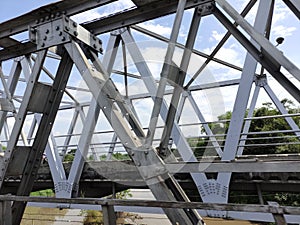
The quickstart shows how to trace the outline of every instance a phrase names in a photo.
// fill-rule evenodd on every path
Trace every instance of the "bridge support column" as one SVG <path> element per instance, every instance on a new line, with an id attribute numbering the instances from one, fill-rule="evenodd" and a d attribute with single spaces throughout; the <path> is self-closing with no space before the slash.
<path id="1" fill-rule="evenodd" d="M 277 209 L 276 212 L 272 212 L 275 222 L 276 225 L 287 225 L 287 223 L 284 217 L 284 216 L 283 212 L 279 212 Z M 279 204 L 276 202 L 268 202 L 268 205 L 276 207 L 279 207 Z"/>
<path id="2" fill-rule="evenodd" d="M 12 216 L 11 205 L 11 201 L 0 201 L 0 225 L 12 225 Z"/>
<path id="3" fill-rule="evenodd" d="M 114 207 L 110 205 L 102 205 L 103 218 L 104 224 L 105 225 L 116 225 L 116 217 L 114 209 Z"/>

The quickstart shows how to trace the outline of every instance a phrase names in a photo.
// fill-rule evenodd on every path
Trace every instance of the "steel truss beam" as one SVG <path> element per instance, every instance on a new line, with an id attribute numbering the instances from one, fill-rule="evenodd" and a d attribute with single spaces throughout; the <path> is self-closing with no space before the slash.
<path id="1" fill-rule="evenodd" d="M 13 19 L 12 19 L 0 24 L 0 39 L 11 36 L 18 33 L 22 32 L 27 31 L 29 26 L 34 26 L 37 22 L 41 22 L 46 21 L 52 19 L 57 16 L 59 16 L 63 14 L 70 17 L 71 16 L 88 10 L 94 8 L 113 2 L 118 0 L 102 0 L 98 1 L 80 0 L 64 0 L 41 7 L 31 12 Z M 12 39 L 11 44 L 16 43 Z"/>
<path id="2" fill-rule="evenodd" d="M 280 71 L 281 64 L 274 57 L 270 57 L 271 51 L 267 55 L 268 50 L 260 51 L 254 46 L 250 42 L 240 31 L 236 29 L 224 14 L 216 7 L 214 14 L 226 28 L 230 31 L 248 51 L 255 59 L 258 62 L 287 90 L 299 103 L 300 101 L 300 95 L 299 90 L 287 77 L 283 75 Z M 267 45 L 267 49 L 272 49 L 277 54 L 281 55 L 280 59 L 286 62 L 287 66 L 292 70 L 289 72 L 294 72 L 297 77 L 299 73 L 299 69 L 295 66 L 280 53 L 276 48 L 265 40 L 258 34 L 253 29 L 244 19 L 237 15 L 238 14 L 233 8 L 229 6 L 232 13 L 234 10 L 234 18 L 244 22 L 249 29 L 256 34 L 258 39 L 263 40 L 262 42 Z M 257 39 L 253 39 L 260 44 Z M 250 35 L 252 38 L 251 34 Z"/>
<path id="3" fill-rule="evenodd" d="M 291 9 L 298 18 L 299 20 L 300 18 L 300 5 L 299 1 L 295 0 L 283 0 L 287 6 Z"/>
<path id="4" fill-rule="evenodd" d="M 0 74 L 4 90 L 2 94 L 1 107 L 15 99 L 20 100 L 14 93 L 22 70 L 25 75 L 27 86 L 20 108 L 11 107 L 16 119 L 4 157 L 0 165 L 0 191 L 3 186 L 4 178 L 12 171 L 18 154 L 24 155 L 24 164 L 17 167 L 15 173 L 19 172 L 23 175 L 16 195 L 28 195 L 32 188 L 45 149 L 47 149 L 57 197 L 77 197 L 80 178 L 82 174 L 85 159 L 90 149 L 95 127 L 101 110 L 113 129 L 113 135 L 107 159 L 111 158 L 118 139 L 134 162 L 141 176 L 157 199 L 165 201 L 186 201 L 189 205 L 189 200 L 173 176 L 174 173 L 190 173 L 204 202 L 227 202 L 231 172 L 298 172 L 296 160 L 279 162 L 267 161 L 254 162 L 234 160 L 237 155 L 241 155 L 245 145 L 260 87 L 264 88 L 295 134 L 299 139 L 300 135 L 299 128 L 266 82 L 262 81 L 262 75 L 255 77 L 258 62 L 300 103 L 300 89 L 279 71 L 283 67 L 300 82 L 300 70 L 267 40 L 271 21 L 274 1 L 260 1 L 256 20 L 253 27 L 243 18 L 255 4 L 256 0 L 251 0 L 241 14 L 237 13 L 226 0 L 215 0 L 143 1 L 135 0 L 136 7 L 124 12 L 79 25 L 67 17 L 114 1 L 112 0 L 95 1 L 79 0 L 71 1 L 65 0 L 40 8 L 28 14 L 0 24 L 0 61 L 30 53 L 38 52 L 32 68 L 30 57 L 14 62 L 7 84 L 3 73 Z M 222 150 L 192 95 L 191 91 L 239 84 L 232 118 L 226 138 L 224 150 Z M 159 83 L 155 81 L 128 27 L 138 23 L 177 12 L 175 18 L 170 40 L 135 26 L 132 28 L 169 43 Z M 241 78 L 214 83 L 190 86 L 211 60 L 241 71 L 241 68 L 214 58 L 231 34 L 248 50 Z M 182 111 L 188 100 L 204 128 L 206 135 L 223 162 L 198 162 L 178 125 Z M 73 164 L 68 179 L 62 165 L 51 132 L 54 120 L 59 109 L 73 108 L 76 106 L 62 153 L 62 159 L 66 153 L 79 116 L 84 124 Z M 212 14 L 229 30 L 224 37 L 209 56 L 193 49 L 201 17 Z M 73 65 L 75 65 L 94 98 L 90 104 L 81 104 L 65 89 Z M 145 97 L 152 97 L 154 105 L 147 136 L 130 101 Z M 189 224 L 203 223 L 197 211 L 182 209 L 164 209 L 172 223 Z M 118 49 L 122 45 L 124 72 L 119 72 L 124 76 L 125 96 L 120 94 L 110 76 L 112 72 Z M 185 47 L 177 42 L 178 35 L 185 9 L 196 8 Z M 185 86 L 186 73 L 192 53 L 208 58 Z M 59 55 L 61 61 L 55 77 L 43 67 L 49 48 Z M 130 96 L 128 90 L 128 80 L 129 76 L 143 80 L 148 93 Z M 109 51 L 101 63 L 97 54 L 102 49 L 99 39 L 95 36 L 112 30 L 108 47 Z M 158 128 L 157 123 L 159 115 L 165 122 L 158 152 L 153 146 L 154 135 Z M 26 203 L 13 200 L 13 223 L 18 223 L 21 219 Z M 30 42 L 20 43 L 10 37 L 13 35 L 25 31 L 29 24 Z M 175 66 L 172 59 L 176 45 L 185 49 L 179 67 Z M 21 132 L 28 114 L 35 116 L 27 139 Z M 127 68 L 127 50 L 133 60 L 139 75 L 129 75 Z M 169 150 L 170 142 L 176 145 L 185 163 L 178 163 Z M 299 4 L 294 0 L 284 1 L 299 19 Z M 213 207 L 206 210 L 208 215 L 224 216 L 223 208 Z M 54 83 L 46 84 L 38 81 L 42 68 Z M 254 80 L 256 85 L 246 122 L 244 117 Z M 3 111 L 0 115 L 0 129 L 5 129 L 7 113 Z M 60 105 L 64 92 L 72 99 L 71 104 Z M 207 172 L 218 173 L 218 179 L 207 179 Z M 170 94 L 172 99 L 169 108 L 164 99 L 165 94 Z M 165 90 L 169 83 L 175 86 L 174 90 Z M 87 105 L 89 109 L 86 117 L 82 107 Z M 23 147 L 19 141 L 21 136 L 23 140 Z M 270 16 L 265 16 L 266 10 Z"/>
<path id="5" fill-rule="evenodd" d="M 90 22 L 91 23 L 82 24 L 85 28 L 91 31 L 95 34 L 99 34 L 114 30 L 119 28 L 124 27 L 142 22 L 148 20 L 167 15 L 176 12 L 177 6 L 177 2 L 173 1 L 164 0 L 162 1 L 156 1 L 128 11 L 120 14 L 110 16 L 106 18 Z M 14 25 L 8 28 L 8 24 L 0 24 L 0 33 L 1 33 L 0 37 L 7 37 L 12 35 L 26 30 L 29 24 L 34 26 L 37 20 L 40 22 L 40 19 L 45 20 L 44 16 L 39 17 L 35 16 L 33 20 L 31 14 L 27 14 L 22 17 L 16 19 L 16 22 L 12 21 L 8 21 L 7 23 L 12 23 Z M 10 46 L 5 46 L 8 47 L 0 51 L 0 61 L 31 53 L 37 51 L 36 46 L 30 42 L 22 43 L 17 43 L 14 40 L 10 42 L 17 44 Z M 201 5 L 209 4 L 214 1 L 210 0 L 200 1 L 188 0 L 186 5 L 186 9 L 195 7 Z M 84 11 L 85 9 L 80 7 L 85 5 L 81 5 L 81 1 L 78 1 L 71 5 L 73 7 Z M 115 0 L 101 2 L 99 3 L 89 3 L 90 1 L 85 1 L 88 4 L 95 4 L 94 8 L 95 7 L 108 3 Z M 29 20 L 26 27 L 19 20 Z M 68 9 L 71 13 L 66 15 L 69 16 L 75 14 L 76 10 L 72 11 L 73 10 Z M 52 13 L 47 17 L 51 18 L 51 15 L 56 15 Z M 22 25 L 19 27 L 17 26 L 20 22 Z M 49 8 L 45 7 L 47 13 Z M 56 8 L 55 3 L 52 8 Z M 63 10 L 58 12 L 68 11 L 67 10 Z M 60 12 L 58 16 L 62 15 Z M 3 35 L 1 32 L 1 27 L 2 29 Z M 67 7 L 68 3 L 64 6 Z M 69 2 L 68 0 L 63 2 Z M 56 13 L 56 10 L 52 11 Z M 89 9 L 90 7 L 86 8 Z"/>
<path id="6" fill-rule="evenodd" d="M 82 75 L 83 77 L 106 117 L 122 142 L 127 151 L 135 163 L 138 167 L 139 171 L 156 198 L 158 199 L 175 200 L 171 190 L 174 190 L 172 185 L 176 185 L 177 188 L 180 188 L 176 184 L 175 180 L 170 176 L 164 168 L 164 164 L 155 153 L 154 149 L 143 147 L 141 136 L 137 135 L 142 135 L 137 129 L 135 134 L 132 132 L 124 120 L 122 114 L 111 99 L 116 99 L 115 97 L 120 96 L 107 76 L 104 68 L 95 55 L 91 52 L 92 61 L 96 62 L 100 70 L 101 71 L 96 71 L 89 65 L 87 60 L 77 43 L 65 44 L 65 46 L 79 71 L 86 71 Z M 165 211 L 172 223 L 181 222 L 194 224 L 197 219 L 198 215 L 191 215 L 190 219 L 183 210 L 175 210 L 176 212 L 165 209 Z M 169 180 L 169 187 L 160 179 L 164 177 L 167 180 Z M 154 165 L 157 172 L 154 172 L 154 168 L 150 170 Z M 137 128 L 137 124 L 133 125 Z"/>
<path id="7" fill-rule="evenodd" d="M 55 82 L 63 73 L 70 74 L 73 62 L 74 62 L 87 84 L 111 125 L 115 128 L 116 132 L 135 162 L 139 166 L 141 174 L 150 188 L 158 199 L 173 200 L 188 200 L 174 179 L 165 171 L 163 163 L 155 153 L 153 149 L 149 148 L 145 149 L 142 145 L 142 139 L 145 138 L 143 130 L 128 106 L 124 103 L 123 99 L 112 82 L 108 77 L 106 72 L 95 53 L 88 50 L 86 50 L 97 71 L 88 62 L 88 60 L 78 44 L 65 38 L 68 43 L 64 45 L 73 61 L 70 65 L 69 60 L 69 56 L 62 55 L 61 65 L 67 66 L 66 71 L 59 71 L 54 81 L 53 89 L 58 88 L 61 98 L 63 93 L 59 87 L 55 87 Z M 189 224 L 202 223 L 199 216 L 195 211 L 179 210 L 171 211 L 168 209 L 164 209 L 173 223 L 179 222 Z M 41 43 L 40 34 L 49 26 L 42 24 L 33 32 L 38 34 L 30 38 L 37 42 L 38 48 L 50 47 L 58 42 L 55 38 L 48 42 Z M 43 119 L 48 113 L 43 115 L 33 145 L 37 142 L 40 150 L 46 147 L 41 145 L 46 144 L 44 141 L 48 135 L 42 132 L 43 136 L 39 137 L 41 127 L 44 128 Z M 28 102 L 26 107 L 26 101 L 23 100 L 24 112 L 35 110 L 45 113 L 45 109 L 34 109 L 38 97 L 33 96 L 33 102 Z M 15 220 L 19 221 L 25 206 L 20 203 L 13 203 L 18 205 Z M 19 187 L 23 187 L 22 192 L 18 191 L 17 194 L 29 194 L 30 185 L 24 189 L 23 178 Z M 49 107 L 54 117 L 57 111 L 59 101 L 55 101 L 57 105 L 57 110 L 50 104 L 44 106 Z M 87 148 L 90 139 L 84 140 L 82 147 Z M 152 166 L 155 165 L 155 170 L 145 170 L 144 166 Z M 167 180 L 167 184 L 161 180 L 161 176 Z M 35 155 L 36 159 L 41 158 L 42 155 Z M 73 189 L 71 184 L 66 190 Z M 63 17 L 63 20 L 69 22 L 69 19 Z M 67 75 L 63 84 L 66 85 Z M 59 20 L 52 22 L 60 24 Z M 32 89 L 32 93 L 36 89 L 38 86 Z M 98 112 L 93 109 L 89 112 Z M 71 172 L 70 176 L 72 181 L 73 176 Z M 122 118 L 124 114 L 127 121 Z M 80 174 L 75 170 L 77 176 Z M 69 185 L 62 185 L 64 188 Z M 130 131 L 130 126 L 134 130 Z M 86 136 L 91 138 L 91 134 Z M 26 184 L 31 181 L 27 180 Z M 39 150 L 39 154 L 43 152 Z M 93 118 L 91 115 L 89 118 Z"/>

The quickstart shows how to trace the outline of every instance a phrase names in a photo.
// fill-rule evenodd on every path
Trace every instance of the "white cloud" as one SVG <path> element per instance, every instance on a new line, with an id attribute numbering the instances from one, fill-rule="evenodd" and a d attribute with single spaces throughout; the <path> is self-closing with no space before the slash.
<path id="1" fill-rule="evenodd" d="M 233 44 L 228 47 L 222 47 L 218 52 L 215 57 L 216 58 L 220 59 L 238 66 L 242 66 L 243 61 L 241 61 L 245 58 L 241 57 L 241 54 L 239 50 L 239 46 L 237 44 Z M 212 48 L 207 48 L 203 50 L 204 53 L 209 54 L 213 51 L 214 47 Z"/>
<path id="2" fill-rule="evenodd" d="M 172 30 L 171 27 L 163 26 L 159 24 L 155 24 L 154 21 L 148 21 L 146 22 L 140 24 L 138 24 L 142 27 L 148 30 L 156 33 L 160 35 L 166 36 L 170 36 Z"/>
<path id="3" fill-rule="evenodd" d="M 275 15 L 274 13 L 273 19 L 273 23 L 279 23 L 281 22 L 288 17 L 290 10 L 281 2 L 283 1 L 276 1 L 276 3 L 274 7 Z"/>
<path id="4" fill-rule="evenodd" d="M 294 26 L 290 26 L 290 11 L 281 1 L 277 1 L 275 5 L 274 12 L 273 20 L 272 35 L 277 36 L 281 36 L 285 37 L 290 36 L 298 29 Z"/>
<path id="5" fill-rule="evenodd" d="M 282 25 L 277 25 L 279 26 L 275 26 L 273 29 L 273 35 L 276 36 L 281 36 L 285 37 L 290 36 L 294 33 L 293 32 L 297 30 L 296 27 L 286 27 Z"/>
<path id="6" fill-rule="evenodd" d="M 131 0 L 124 0 L 122 1 L 118 1 L 104 6 L 98 9 L 93 9 L 89 11 L 81 13 L 72 17 L 76 22 L 80 23 L 92 20 L 110 15 L 111 14 L 122 11 L 122 10 L 127 9 L 134 6 L 134 5 Z"/>
<path id="7" fill-rule="evenodd" d="M 219 33 L 218 31 L 214 30 L 213 29 L 212 34 L 209 40 L 210 42 L 215 41 L 219 42 L 223 38 L 225 34 L 223 33 Z"/>
<path id="8" fill-rule="evenodd" d="M 78 14 L 70 18 L 76 21 L 77 23 L 81 23 L 93 20 L 97 18 L 99 18 L 103 16 L 103 15 L 100 14 L 97 10 L 98 9 L 92 9 L 92 10 Z"/>

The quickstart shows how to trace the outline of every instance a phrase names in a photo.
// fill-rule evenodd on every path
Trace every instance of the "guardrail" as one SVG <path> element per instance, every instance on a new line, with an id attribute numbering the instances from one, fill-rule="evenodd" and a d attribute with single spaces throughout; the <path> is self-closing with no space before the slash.
<path id="1" fill-rule="evenodd" d="M 35 197 L 18 196 L 6 195 L 0 195 L 0 225 L 11 225 L 12 212 L 11 208 L 12 202 L 29 202 L 44 203 L 71 204 L 100 205 L 102 206 L 102 208 L 105 224 L 112 225 L 110 224 L 115 224 L 115 219 L 113 207 L 116 206 L 125 206 L 148 207 L 170 208 L 193 209 L 211 210 L 224 211 L 237 211 L 254 212 L 269 213 L 273 214 L 274 219 L 276 223 L 282 225 L 286 224 L 284 216 L 285 214 L 292 215 L 300 215 L 300 207 L 282 206 L 277 205 L 279 204 L 270 201 L 268 205 L 240 204 L 227 204 L 213 203 L 191 202 L 177 202 L 165 201 L 143 200 L 130 200 L 108 199 L 86 198 L 75 198 L 71 199 L 63 198 Z"/>

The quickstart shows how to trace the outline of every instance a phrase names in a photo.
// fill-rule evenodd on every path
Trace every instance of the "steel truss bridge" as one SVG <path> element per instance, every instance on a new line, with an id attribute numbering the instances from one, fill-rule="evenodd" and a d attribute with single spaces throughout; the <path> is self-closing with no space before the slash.
<path id="1" fill-rule="evenodd" d="M 69 199 L 74 203 L 82 191 L 93 197 L 103 197 L 117 191 L 132 187 L 149 188 L 159 203 L 172 224 L 205 224 L 199 213 L 208 216 L 225 217 L 273 221 L 279 224 L 293 223 L 298 224 L 300 220 L 300 209 L 276 206 L 273 202 L 269 207 L 260 205 L 226 208 L 231 190 L 256 192 L 261 204 L 265 204 L 262 191 L 299 193 L 299 157 L 298 153 L 259 156 L 243 154 L 245 147 L 265 147 L 269 144 L 251 146 L 248 142 L 254 134 L 267 143 L 267 134 L 281 134 L 294 140 L 293 142 L 272 142 L 271 146 L 290 146 L 299 144 L 300 130 L 294 119 L 300 114 L 290 114 L 278 97 L 292 99 L 298 104 L 300 100 L 299 84 L 300 78 L 299 66 L 292 59 L 298 46 L 285 52 L 270 39 L 277 4 L 282 4 L 298 26 L 300 17 L 300 5 L 298 0 L 247 0 L 242 8 L 235 1 L 217 0 L 132 0 L 130 8 L 119 8 L 112 14 L 92 19 L 84 19 L 98 11 L 103 12 L 125 1 L 119 0 L 63 0 L 42 7 L 0 24 L 1 98 L 0 126 L 3 155 L 0 159 L 0 194 L 10 194 L 17 197 L 0 197 L 0 224 L 19 224 L 26 206 L 26 198 L 32 191 L 47 188 L 54 188 L 56 199 L 48 200 L 58 204 L 59 199 Z M 255 133 L 248 131 L 253 120 L 265 120 L 275 118 L 283 118 L 291 129 L 262 131 Z M 262 91 L 282 114 L 271 116 L 252 117 L 255 107 L 260 101 Z M 202 159 L 195 157 L 191 137 L 208 139 L 209 144 Z M 239 50 L 241 63 L 231 60 L 230 51 L 225 58 L 221 56 L 228 43 L 235 45 Z M 210 41 L 215 26 L 223 31 L 216 44 L 209 50 L 203 50 Z M 210 128 L 213 123 L 229 123 L 228 130 L 217 134 Z M 217 121 L 217 117 L 229 110 L 233 112 L 230 121 Z M 116 161 L 113 157 L 127 153 L 131 161 Z M 159 31 L 167 20 L 171 25 L 166 36 Z M 194 201 L 208 203 L 199 211 L 194 210 L 200 205 L 192 205 Z M 67 164 L 62 163 L 71 154 L 75 155 L 73 161 Z M 152 25 L 158 25 L 156 32 L 148 28 Z M 109 218 L 105 223 L 114 224 L 113 218 Z M 46 166 L 42 163 L 45 153 L 47 158 Z M 171 207 L 168 202 L 173 202 L 177 207 Z M 279 97 L 278 88 L 284 92 Z M 235 209 L 241 210 L 233 213 L 228 211 Z M 282 37 L 276 40 L 281 45 Z M 140 206 L 146 203 L 136 202 Z"/>

